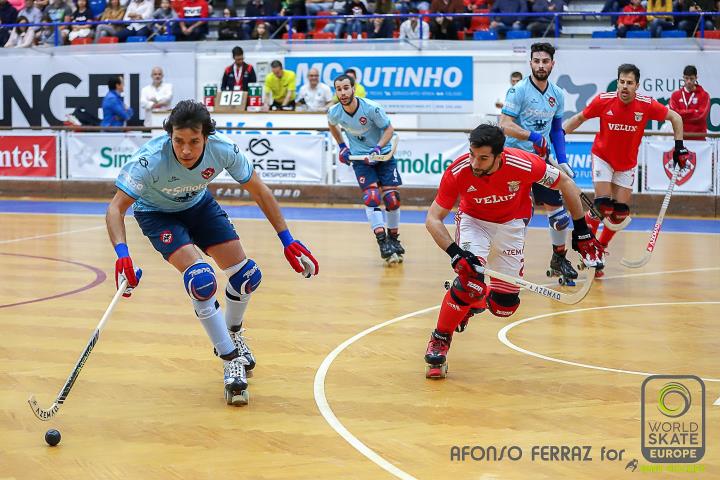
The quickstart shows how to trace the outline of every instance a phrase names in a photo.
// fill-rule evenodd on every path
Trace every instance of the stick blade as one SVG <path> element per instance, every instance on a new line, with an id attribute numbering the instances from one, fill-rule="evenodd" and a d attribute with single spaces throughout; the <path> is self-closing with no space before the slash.
<path id="1" fill-rule="evenodd" d="M 573 294 L 561 294 L 559 301 L 564 304 L 573 305 L 578 303 L 586 297 L 590 290 L 595 279 L 595 268 L 589 268 L 587 276 L 584 280 L 583 287 Z"/>
<path id="2" fill-rule="evenodd" d="M 57 412 L 59 408 L 59 403 L 55 402 L 50 409 L 46 410 L 42 409 L 39 405 L 33 394 L 28 400 L 30 407 L 37 418 L 43 421 L 47 421 L 54 416 Z"/>
<path id="3" fill-rule="evenodd" d="M 639 268 L 647 264 L 651 258 L 651 254 L 647 251 L 642 258 L 638 260 L 629 260 L 623 257 L 620 262 L 623 265 L 629 268 Z"/>

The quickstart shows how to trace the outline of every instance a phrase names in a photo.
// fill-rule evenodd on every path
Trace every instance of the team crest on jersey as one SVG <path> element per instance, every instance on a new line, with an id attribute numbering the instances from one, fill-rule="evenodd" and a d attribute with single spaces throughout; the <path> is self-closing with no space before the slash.
<path id="1" fill-rule="evenodd" d="M 554 97 L 550 96 L 548 99 L 548 102 L 551 107 L 554 107 L 556 103 L 556 99 Z"/>
<path id="2" fill-rule="evenodd" d="M 507 181 L 509 193 L 510 192 L 516 192 L 519 190 L 521 181 L 509 181 L 508 183 Z"/>
<path id="3" fill-rule="evenodd" d="M 359 123 L 362 125 L 366 125 L 367 123 L 367 118 L 365 116 L 361 116 L 359 119 Z"/>
<path id="4" fill-rule="evenodd" d="M 634 112 L 634 117 L 636 122 L 638 122 L 642 121 L 643 117 L 643 112 Z"/>
<path id="5" fill-rule="evenodd" d="M 163 244 L 171 244 L 173 240 L 173 235 L 171 231 L 167 230 L 160 233 L 160 239 Z"/>
<path id="6" fill-rule="evenodd" d="M 209 179 L 215 172 L 215 169 L 211 167 L 209 167 L 207 168 L 201 172 L 201 176 L 205 179 Z"/>
<path id="7" fill-rule="evenodd" d="M 695 152 L 689 151 L 688 159 L 684 168 L 680 170 L 676 183 L 678 187 L 689 181 L 692 177 L 696 169 L 697 161 Z M 674 150 L 670 150 L 663 153 L 663 164 L 666 175 L 668 179 L 672 178 L 674 168 L 673 155 Z"/>

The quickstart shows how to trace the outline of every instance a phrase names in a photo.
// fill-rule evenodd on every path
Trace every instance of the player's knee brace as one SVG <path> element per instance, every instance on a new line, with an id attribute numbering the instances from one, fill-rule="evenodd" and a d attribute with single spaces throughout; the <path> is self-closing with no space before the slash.
<path id="1" fill-rule="evenodd" d="M 493 315 L 500 317 L 508 317 L 514 314 L 520 303 L 519 293 L 503 293 L 495 291 L 491 291 L 488 297 L 487 302 L 488 308 Z"/>
<path id="2" fill-rule="evenodd" d="M 610 220 L 614 223 L 618 224 L 623 222 L 630 214 L 630 206 L 624 203 L 614 202 L 613 211 L 610 216 Z"/>
<path id="3" fill-rule="evenodd" d="M 376 187 L 367 187 L 363 192 L 363 200 L 364 204 L 368 207 L 379 207 L 381 202 L 380 195 L 380 190 Z"/>
<path id="4" fill-rule="evenodd" d="M 560 207 L 560 208 L 552 212 L 548 215 L 548 219 L 549 225 L 552 229 L 557 231 L 561 231 L 566 229 L 570 223 L 571 218 L 565 207 Z"/>
<path id="5" fill-rule="evenodd" d="M 614 208 L 614 204 L 613 200 L 608 197 L 596 197 L 593 203 L 595 208 L 603 217 L 603 218 L 608 217 L 613 214 Z"/>
<path id="6" fill-rule="evenodd" d="M 385 205 L 387 210 L 390 211 L 397 210 L 400 206 L 400 196 L 398 190 L 388 190 L 383 193 L 383 201 Z"/>
<path id="7" fill-rule="evenodd" d="M 262 275 L 259 266 L 251 259 L 247 258 L 238 264 L 225 270 L 229 277 L 229 284 L 238 294 L 249 294 L 256 290 L 261 282 Z"/>
<path id="8" fill-rule="evenodd" d="M 217 289 L 217 282 L 213 268 L 207 263 L 200 261 L 187 268 L 184 273 L 184 284 L 187 292 L 192 299 L 200 301 L 206 301 L 212 298 Z"/>
<path id="9" fill-rule="evenodd" d="M 484 277 L 481 273 L 478 277 L 470 277 L 460 276 L 456 277 L 449 291 L 452 298 L 455 302 L 462 306 L 466 306 L 475 307 L 481 304 L 482 298 L 487 294 L 487 287 L 484 282 Z"/>

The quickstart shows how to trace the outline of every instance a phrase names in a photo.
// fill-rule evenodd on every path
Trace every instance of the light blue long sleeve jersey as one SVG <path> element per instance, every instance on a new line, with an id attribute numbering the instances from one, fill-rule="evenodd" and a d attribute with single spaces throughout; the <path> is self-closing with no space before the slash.
<path id="1" fill-rule="evenodd" d="M 348 114 L 340 103 L 333 105 L 328 111 L 327 115 L 329 124 L 342 127 L 346 131 L 350 150 L 353 155 L 368 155 L 378 143 L 384 132 L 390 125 L 390 121 L 384 109 L 379 103 L 363 98 L 356 97 L 359 106 L 353 115 Z M 390 142 L 381 149 L 381 154 L 388 154 L 391 149 Z"/>
<path id="2" fill-rule="evenodd" d="M 207 189 L 207 185 L 225 169 L 235 180 L 242 184 L 250 180 L 253 170 L 252 165 L 234 142 L 224 135 L 217 133 L 209 136 L 201 159 L 193 168 L 189 169 L 180 164 L 174 153 L 170 136 L 166 134 L 152 139 L 139 149 L 123 167 L 116 181 L 116 186 L 137 201 L 133 205 L 134 210 L 143 211 L 177 212 L 190 208 L 199 202 Z"/>
<path id="3" fill-rule="evenodd" d="M 550 132 L 553 118 L 562 118 L 564 111 L 564 91 L 555 84 L 549 81 L 545 91 L 540 91 L 530 78 L 526 77 L 507 91 L 502 113 L 515 118 L 514 122 L 526 130 L 539 133 L 551 144 Z M 508 135 L 504 146 L 518 148 L 530 152 L 534 152 L 532 142 L 525 140 L 519 140 Z"/>

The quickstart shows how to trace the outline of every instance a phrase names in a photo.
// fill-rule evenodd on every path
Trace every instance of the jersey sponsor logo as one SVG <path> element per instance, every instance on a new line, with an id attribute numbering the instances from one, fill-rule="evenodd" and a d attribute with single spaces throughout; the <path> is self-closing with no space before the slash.
<path id="1" fill-rule="evenodd" d="M 209 167 L 207 168 L 201 172 L 201 176 L 206 179 L 208 179 L 215 173 L 215 169 L 211 167 Z"/>
<path id="2" fill-rule="evenodd" d="M 472 199 L 478 204 L 491 204 L 500 203 L 512 200 L 517 194 L 517 192 L 506 195 L 492 195 L 484 197 L 476 198 Z"/>
<path id="3" fill-rule="evenodd" d="M 692 178 L 697 166 L 696 152 L 689 151 L 689 153 L 685 167 L 678 172 L 678 177 L 675 185 L 680 186 L 686 183 Z M 663 164 L 666 175 L 668 179 L 671 179 L 674 170 L 673 153 L 674 149 L 663 153 Z"/>
<path id="4" fill-rule="evenodd" d="M 548 99 L 548 102 L 551 107 L 554 107 L 556 103 L 556 99 L 552 96 L 551 95 Z"/>
<path id="5" fill-rule="evenodd" d="M 170 230 L 166 230 L 160 233 L 160 239 L 163 244 L 171 244 L 173 240 L 173 235 L 171 231 Z"/>
<path id="6" fill-rule="evenodd" d="M 123 171 L 119 177 L 119 180 L 128 184 L 130 187 L 139 192 L 143 190 L 144 186 L 142 183 L 132 178 L 128 173 Z"/>
<path id="7" fill-rule="evenodd" d="M 477 189 L 473 186 L 472 185 L 467 189 L 467 193 L 475 192 Z"/>
<path id="8" fill-rule="evenodd" d="M 180 179 L 180 178 L 173 175 L 166 181 L 169 183 L 170 183 L 181 180 Z"/>
<path id="9" fill-rule="evenodd" d="M 367 118 L 365 116 L 361 116 L 359 119 L 359 123 L 362 125 L 366 125 L 367 123 Z"/>
<path id="10" fill-rule="evenodd" d="M 643 116 L 643 112 L 634 112 L 634 117 L 636 122 L 638 122 L 642 121 Z"/>
<path id="11" fill-rule="evenodd" d="M 516 192 L 519 190 L 521 182 L 519 181 L 509 181 L 508 183 L 507 181 L 509 193 L 510 192 Z"/>
<path id="12" fill-rule="evenodd" d="M 171 188 L 162 188 L 161 191 L 166 194 L 171 195 L 178 195 L 182 193 L 188 193 L 197 192 L 207 187 L 208 183 L 199 183 L 201 184 L 179 186 Z"/>
<path id="13" fill-rule="evenodd" d="M 608 126 L 609 130 L 614 131 L 637 132 L 638 126 L 636 125 L 630 125 L 615 123 L 608 123 Z"/>

